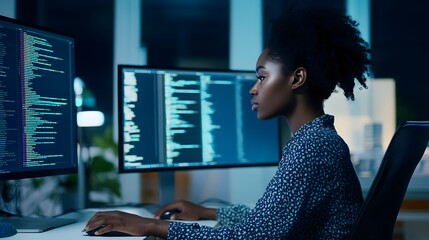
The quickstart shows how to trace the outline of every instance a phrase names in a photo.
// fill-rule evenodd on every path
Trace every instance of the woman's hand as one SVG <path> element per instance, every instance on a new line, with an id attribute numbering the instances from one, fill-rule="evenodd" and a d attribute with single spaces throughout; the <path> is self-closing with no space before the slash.
<path id="1" fill-rule="evenodd" d="M 136 236 L 144 236 L 148 235 L 166 238 L 168 231 L 168 222 L 160 220 L 144 218 L 137 215 L 119 211 L 109 211 L 105 212 L 98 212 L 89 220 L 84 229 L 84 231 L 89 231 L 102 226 L 94 235 L 102 235 L 109 232 L 114 231 L 121 232 Z"/>
<path id="2" fill-rule="evenodd" d="M 191 220 L 191 221 L 203 219 L 216 220 L 216 209 L 210 208 L 206 208 L 184 200 L 180 200 L 166 205 L 162 207 L 154 213 L 154 218 L 159 219 L 164 212 L 169 210 L 176 209 L 180 211 L 179 213 L 175 213 L 171 215 L 170 219 L 175 220 Z"/>

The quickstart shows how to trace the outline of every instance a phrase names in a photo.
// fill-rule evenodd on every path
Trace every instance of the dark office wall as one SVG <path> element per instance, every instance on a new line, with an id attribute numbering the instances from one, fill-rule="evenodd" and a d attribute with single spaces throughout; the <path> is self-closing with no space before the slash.
<path id="1" fill-rule="evenodd" d="M 148 54 L 147 59 L 149 65 L 168 67 L 192 67 L 215 68 L 221 68 L 225 69 L 229 67 L 229 0 L 206 0 L 202 1 L 180 0 L 142 0 L 142 42 L 146 45 Z"/>
<path id="2" fill-rule="evenodd" d="M 263 23 L 264 27 L 263 32 L 264 32 L 263 39 L 264 43 L 267 43 L 269 37 L 271 24 L 270 20 L 277 17 L 282 14 L 282 11 L 294 7 L 309 7 L 307 6 L 316 7 L 323 7 L 339 9 L 341 11 L 345 11 L 345 0 L 322 0 L 324 1 L 316 0 L 263 0 Z"/>
<path id="3" fill-rule="evenodd" d="M 111 124 L 113 93 L 113 4 L 113 0 L 75 0 L 71 1 L 45 0 L 17 0 L 17 19 L 34 24 L 40 25 L 67 35 L 72 36 L 75 40 L 75 45 L 76 63 L 75 67 L 76 75 L 84 80 L 87 87 L 93 94 L 96 101 L 96 109 L 103 111 L 106 115 L 106 125 Z"/>
<path id="4" fill-rule="evenodd" d="M 377 0 L 371 2 L 371 17 L 372 21 L 371 28 L 371 44 L 373 52 L 372 56 L 374 64 L 374 75 L 378 78 L 394 78 L 396 82 L 397 120 L 398 123 L 408 120 L 429 120 L 429 98 L 428 96 L 429 84 L 428 58 L 429 54 L 429 16 L 428 12 L 429 8 L 429 1 L 421 0 L 411 0 L 407 1 L 395 0 Z"/>

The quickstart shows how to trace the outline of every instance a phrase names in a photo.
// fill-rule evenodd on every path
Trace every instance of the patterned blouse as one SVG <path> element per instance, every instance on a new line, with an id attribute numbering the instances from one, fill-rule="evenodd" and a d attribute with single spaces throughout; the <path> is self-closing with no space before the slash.
<path id="1" fill-rule="evenodd" d="M 235 205 L 217 210 L 217 219 L 222 226 L 215 228 L 180 222 L 173 222 L 169 223 L 168 239 L 289 239 L 345 239 L 363 202 L 360 185 L 351 161 L 348 146 L 337 133 L 334 127 L 334 117 L 329 115 L 323 115 L 306 124 L 299 129 L 283 148 L 282 158 L 280 162 L 276 173 L 269 183 L 262 197 L 257 201 L 256 206 L 252 209 L 242 205 Z"/>

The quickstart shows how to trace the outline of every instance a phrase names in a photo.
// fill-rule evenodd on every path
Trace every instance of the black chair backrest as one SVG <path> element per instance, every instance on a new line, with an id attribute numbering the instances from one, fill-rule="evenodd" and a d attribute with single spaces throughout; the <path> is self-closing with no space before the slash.
<path id="1" fill-rule="evenodd" d="M 428 145 L 429 139 L 429 121 L 409 121 L 402 124 L 395 133 L 389 145 L 361 209 L 350 234 L 350 240 L 391 240 L 393 236 L 394 225 L 401 205 L 405 195 L 409 182 L 417 165 L 421 159 Z"/>

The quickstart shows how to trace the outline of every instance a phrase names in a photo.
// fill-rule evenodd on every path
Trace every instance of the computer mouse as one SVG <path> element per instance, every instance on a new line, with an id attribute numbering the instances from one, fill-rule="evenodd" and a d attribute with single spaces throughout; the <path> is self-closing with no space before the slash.
<path id="1" fill-rule="evenodd" d="M 99 226 L 101 227 L 98 227 L 92 230 L 88 231 L 85 232 L 90 236 L 133 236 L 131 235 L 130 234 L 116 231 L 107 232 L 107 233 L 100 235 L 95 235 L 95 232 L 104 226 Z"/>
<path id="2" fill-rule="evenodd" d="M 168 210 L 162 213 L 160 217 L 160 219 L 167 220 L 169 220 L 173 214 L 179 213 L 182 212 L 178 209 L 171 209 L 169 210 Z"/>
<path id="3" fill-rule="evenodd" d="M 17 234 L 17 231 L 13 225 L 7 222 L 0 222 L 0 238 L 13 236 L 13 235 Z"/>

